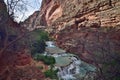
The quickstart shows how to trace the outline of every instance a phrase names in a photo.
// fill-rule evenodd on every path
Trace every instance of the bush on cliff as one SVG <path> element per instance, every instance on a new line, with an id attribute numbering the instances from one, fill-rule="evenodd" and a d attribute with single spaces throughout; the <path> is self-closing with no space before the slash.
<path id="1" fill-rule="evenodd" d="M 33 56 L 37 53 L 43 53 L 45 51 L 45 47 L 46 45 L 44 41 L 36 41 L 36 42 L 32 44 L 31 55 L 33 55 Z"/>
<path id="2" fill-rule="evenodd" d="M 30 39 L 31 53 L 33 57 L 36 53 L 43 53 L 45 51 L 45 47 L 46 47 L 45 41 L 48 41 L 49 40 L 49 36 L 47 32 L 37 29 L 37 30 L 32 31 L 29 38 L 30 38 Z"/>

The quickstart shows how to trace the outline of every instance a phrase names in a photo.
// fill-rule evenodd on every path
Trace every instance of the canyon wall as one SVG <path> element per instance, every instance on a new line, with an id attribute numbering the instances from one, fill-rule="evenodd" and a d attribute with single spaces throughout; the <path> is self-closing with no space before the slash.
<path id="1" fill-rule="evenodd" d="M 79 55 L 81 59 L 82 59 L 90 63 L 94 63 L 96 59 L 96 61 L 101 63 L 102 61 L 101 59 L 103 59 L 103 61 L 107 60 L 110 58 L 113 58 L 114 55 L 119 56 L 120 50 L 120 42 L 119 44 L 120 38 L 120 0 L 43 0 L 42 3 L 42 5 L 39 13 L 37 14 L 36 19 L 35 21 L 33 18 L 34 24 L 35 22 L 34 26 L 28 26 L 26 27 L 34 28 L 38 26 L 43 26 L 47 29 L 44 29 L 50 33 L 50 34 L 55 40 L 58 46 L 68 51 L 69 52 Z M 31 18 L 26 20 L 25 22 L 29 22 L 32 17 Z M 104 60 L 103 57 L 106 57 L 106 59 Z"/>
<path id="2" fill-rule="evenodd" d="M 24 36 L 23 38 L 23 33 L 28 32 L 27 30 L 22 27 L 16 22 L 14 20 L 12 16 L 11 18 L 7 11 L 7 6 L 4 2 L 4 0 L 0 0 L 0 80 L 29 80 L 33 79 L 37 78 L 35 79 L 40 79 L 44 80 L 44 75 L 41 71 L 41 70 L 36 67 L 31 67 L 30 65 L 32 61 L 31 61 L 32 59 L 29 53 L 30 53 L 27 47 L 26 48 L 26 43 L 24 43 L 24 42 L 28 42 L 28 40 L 26 41 L 25 40 Z M 35 72 L 30 72 L 33 71 Z M 25 76 L 22 76 L 23 75 Z"/>

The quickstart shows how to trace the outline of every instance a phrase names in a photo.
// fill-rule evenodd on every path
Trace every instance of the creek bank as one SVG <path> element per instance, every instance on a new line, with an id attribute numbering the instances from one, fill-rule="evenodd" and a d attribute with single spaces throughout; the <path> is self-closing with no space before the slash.
<path id="1" fill-rule="evenodd" d="M 81 61 L 81 59 L 79 57 L 73 54 L 68 53 L 65 51 L 57 47 L 53 41 L 50 41 L 46 42 L 47 46 L 46 48 L 46 52 L 43 54 L 49 56 L 53 56 L 55 58 L 56 64 L 54 65 L 54 69 L 58 69 L 58 71 L 57 75 L 59 79 L 59 80 L 63 79 L 64 80 L 76 80 L 86 78 L 86 80 L 93 80 L 95 76 L 96 67 L 92 65 L 85 63 L 87 62 Z"/>

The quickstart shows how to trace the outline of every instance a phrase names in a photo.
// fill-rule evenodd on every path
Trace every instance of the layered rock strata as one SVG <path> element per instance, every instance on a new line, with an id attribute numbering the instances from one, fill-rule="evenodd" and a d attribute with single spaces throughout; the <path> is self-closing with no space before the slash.
<path id="1" fill-rule="evenodd" d="M 110 55 L 113 53 L 118 54 L 120 51 L 120 42 L 119 44 L 120 38 L 120 1 L 118 0 L 68 0 L 43 0 L 42 3 L 41 9 L 37 16 L 36 20 L 33 22 L 35 22 L 34 26 L 27 26 L 29 27 L 33 27 L 33 28 L 39 25 L 40 26 L 45 26 L 46 28 L 45 30 L 49 32 L 51 36 L 55 39 L 57 44 L 62 48 L 72 53 L 74 53 L 80 56 L 80 58 L 88 62 L 93 63 L 97 60 L 97 62 L 102 62 L 101 59 L 102 59 L 104 54 L 106 55 L 104 56 L 109 56 L 108 58 L 110 58 Z M 29 19 L 25 21 L 28 21 L 28 23 L 30 19 Z"/>

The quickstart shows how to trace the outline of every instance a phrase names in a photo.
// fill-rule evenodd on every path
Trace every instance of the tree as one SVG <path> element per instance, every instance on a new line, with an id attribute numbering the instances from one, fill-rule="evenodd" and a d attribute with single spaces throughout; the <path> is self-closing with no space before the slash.
<path id="1" fill-rule="evenodd" d="M 43 53 L 45 50 L 46 45 L 44 41 L 36 41 L 36 42 L 32 44 L 32 50 L 31 51 L 32 55 L 35 55 L 37 53 Z"/>
<path id="2" fill-rule="evenodd" d="M 17 13 L 15 12 L 19 13 L 23 14 L 24 17 L 24 13 L 27 9 L 26 4 L 27 4 L 25 0 L 5 0 L 7 7 L 7 12 L 9 13 L 10 17 L 15 18 L 17 17 L 15 13 Z"/>
<path id="3" fill-rule="evenodd" d="M 15 50 L 11 49 L 11 47 L 15 45 L 12 44 L 17 44 L 17 47 L 20 47 L 19 49 L 20 52 L 22 49 L 25 50 L 21 47 L 23 47 L 25 45 L 26 46 L 27 45 L 22 42 L 24 38 L 30 35 L 31 31 L 28 30 L 23 27 L 21 27 L 18 23 L 14 21 L 15 17 L 15 13 L 18 9 L 19 12 L 21 8 L 22 10 L 24 9 L 22 5 L 24 5 L 23 1 L 21 0 L 7 0 L 6 5 L 4 1 L 5 0 L 0 0 L 0 60 L 1 58 L 0 63 L 0 65 L 4 66 L 4 68 L 0 66 L 0 80 L 11 80 L 10 77 L 11 77 L 10 75 L 12 74 L 12 70 L 15 66 L 16 64 L 14 63 L 15 59 L 9 58 L 11 59 L 6 59 L 12 56 L 14 58 L 16 57 L 14 57 L 17 51 L 18 53 L 18 50 Z M 20 44 L 24 44 L 24 45 L 20 46 L 22 45 Z M 8 54 L 10 55 L 7 55 Z M 9 63 L 10 62 L 12 63 Z M 8 75 L 5 75 L 6 74 Z"/>

